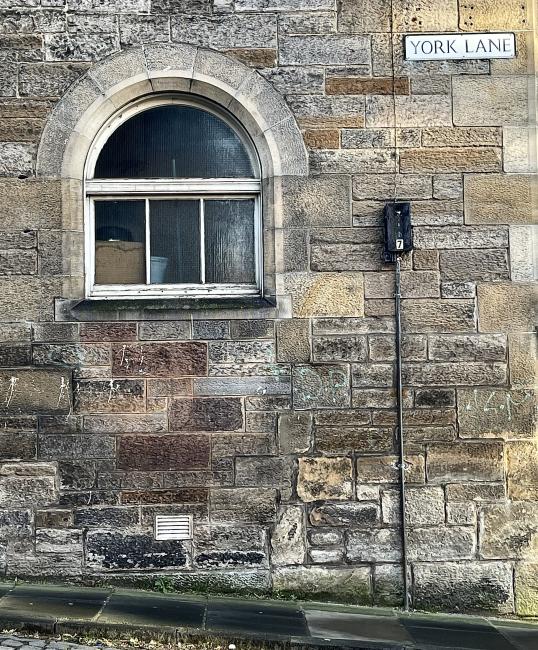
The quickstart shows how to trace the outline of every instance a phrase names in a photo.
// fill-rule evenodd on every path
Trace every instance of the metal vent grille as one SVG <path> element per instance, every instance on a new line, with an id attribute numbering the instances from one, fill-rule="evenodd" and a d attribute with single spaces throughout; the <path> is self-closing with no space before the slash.
<path id="1" fill-rule="evenodd" d="M 192 539 L 192 515 L 157 515 L 155 519 L 155 540 L 187 540 Z"/>

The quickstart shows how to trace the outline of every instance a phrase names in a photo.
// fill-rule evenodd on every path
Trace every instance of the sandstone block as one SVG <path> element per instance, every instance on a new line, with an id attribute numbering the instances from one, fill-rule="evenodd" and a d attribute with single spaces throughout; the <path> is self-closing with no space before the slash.
<path id="1" fill-rule="evenodd" d="M 445 524 L 445 508 L 444 489 L 440 487 L 423 486 L 425 487 L 409 487 L 406 491 L 406 522 L 412 526 L 428 526 Z M 401 520 L 400 507 L 400 494 L 398 490 L 384 490 L 382 496 L 383 524 L 399 525 Z"/>
<path id="2" fill-rule="evenodd" d="M 310 561 L 314 564 L 334 564 L 336 565 L 344 563 L 344 552 L 343 548 L 312 548 L 309 552 Z"/>
<path id="3" fill-rule="evenodd" d="M 207 375 L 207 345 L 200 342 L 191 342 L 187 343 L 174 343 L 162 344 L 154 343 L 128 344 L 124 345 L 112 344 L 112 367 L 114 375 L 131 377 L 152 376 L 179 377 L 187 375 Z"/>
<path id="4" fill-rule="evenodd" d="M 387 196 L 394 195 L 398 198 L 417 199 L 427 199 L 432 197 L 432 177 L 425 175 L 376 174 L 372 174 L 365 173 L 353 176 L 353 198 L 358 200 L 367 199 L 373 199 L 384 200 Z"/>
<path id="5" fill-rule="evenodd" d="M 187 556 L 185 548 L 181 542 L 173 541 L 155 541 L 152 536 L 145 534 L 137 534 L 114 531 L 104 531 L 96 530 L 88 532 L 86 544 L 86 560 L 89 567 L 99 570 L 111 571 L 141 569 L 161 569 L 183 567 L 187 562 Z"/>
<path id="6" fill-rule="evenodd" d="M 504 476 L 503 457 L 503 445 L 499 442 L 466 442 L 458 444 L 436 444 L 429 447 L 427 459 L 427 472 L 429 482 L 434 483 L 465 481 L 502 481 Z"/>
<path id="7" fill-rule="evenodd" d="M 340 602 L 362 603 L 366 604 L 371 602 L 371 580 L 369 568 L 365 567 L 340 568 L 334 567 L 310 566 L 306 567 L 287 567 L 277 568 L 273 573 L 273 588 L 275 592 L 283 596 L 298 595 L 300 594 L 307 598 L 320 600 L 329 598 L 336 599 Z"/>
<path id="8" fill-rule="evenodd" d="M 362 363 L 360 364 L 353 364 L 352 369 L 352 384 L 354 388 L 377 387 L 392 387 L 394 382 L 394 368 L 392 364 L 371 363 Z"/>
<path id="9" fill-rule="evenodd" d="M 441 251 L 440 258 L 441 278 L 446 281 L 481 281 L 490 282 L 508 279 L 510 275 L 507 251 L 497 249 L 474 249 L 476 250 Z"/>
<path id="10" fill-rule="evenodd" d="M 441 297 L 450 299 L 467 298 L 474 298 L 476 295 L 476 284 L 472 282 L 441 282 Z"/>
<path id="11" fill-rule="evenodd" d="M 331 176 L 327 175 L 305 179 L 293 177 L 282 177 L 282 188 L 283 202 L 282 209 L 283 227 L 296 228 L 309 226 L 320 227 L 351 226 L 351 213 L 350 209 L 351 197 L 351 187 L 349 178 L 344 176 Z"/>
<path id="12" fill-rule="evenodd" d="M 452 503 L 448 503 L 446 507 L 446 512 L 447 524 L 452 525 L 476 525 L 476 509 L 475 504 L 471 503 L 454 502 Z"/>
<path id="13" fill-rule="evenodd" d="M 304 512 L 302 506 L 282 506 L 279 510 L 275 527 L 273 531 L 271 539 L 272 556 L 272 563 L 276 566 L 299 565 L 304 564 L 306 559 L 306 535 L 304 517 Z"/>
<path id="14" fill-rule="evenodd" d="M 207 16 L 176 14 L 171 17 L 171 35 L 172 41 L 183 43 L 190 43 L 215 49 L 237 47 L 274 48 L 276 44 L 277 21 L 275 15 L 254 14 L 248 15 L 235 14 Z"/>
<path id="15" fill-rule="evenodd" d="M 159 433 L 167 430 L 167 419 L 166 414 L 160 413 L 152 413 L 150 414 L 117 414 L 95 415 L 86 415 L 84 418 L 84 431 L 87 433 L 106 433 L 110 434 L 121 433 Z"/>
<path id="16" fill-rule="evenodd" d="M 348 367 L 343 365 L 308 366 L 295 366 L 292 371 L 293 375 L 293 401 L 295 409 L 326 408 L 344 407 L 349 406 L 350 397 L 349 392 L 350 383 Z"/>
<path id="17" fill-rule="evenodd" d="M 482 508 L 479 517 L 480 541 L 480 556 L 485 559 L 501 558 L 506 559 L 524 559 L 532 561 L 535 559 L 536 546 L 536 533 L 538 529 L 538 504 L 525 502 L 506 502 L 508 503 L 487 505 Z"/>
<path id="18" fill-rule="evenodd" d="M 336 32 L 336 17 L 334 13 L 334 7 L 331 11 L 315 12 L 302 12 L 283 14 L 279 15 L 279 32 L 283 34 L 328 34 Z M 291 92 L 296 92 L 295 87 Z"/>
<path id="19" fill-rule="evenodd" d="M 429 358 L 438 361 L 504 361 L 507 353 L 506 336 L 501 334 L 492 334 L 490 335 L 433 335 L 429 337 Z"/>
<path id="20" fill-rule="evenodd" d="M 426 388 L 415 390 L 415 407 L 451 407 L 455 406 L 455 389 L 439 389 Z"/>
<path id="21" fill-rule="evenodd" d="M 536 199 L 538 195 L 538 184 L 536 175 L 520 174 L 472 174 L 465 177 L 464 182 L 466 203 L 465 204 L 465 223 L 496 223 L 533 224 L 538 220 L 538 211 Z"/>
<path id="22" fill-rule="evenodd" d="M 5 397 L 0 412 L 10 414 L 18 413 L 28 415 L 39 414 L 67 413 L 71 407 L 71 374 L 68 370 L 44 369 L 15 369 L 13 370 L 0 370 L 0 385 L 2 393 Z"/>
<path id="23" fill-rule="evenodd" d="M 380 517 L 379 505 L 371 503 L 329 503 L 312 508 L 309 517 L 311 525 L 316 526 L 336 526 L 365 528 L 369 529 L 379 523 Z"/>
<path id="24" fill-rule="evenodd" d="M 446 486 L 447 501 L 468 502 L 468 501 L 479 502 L 491 502 L 505 500 L 505 491 L 504 484 L 500 483 L 460 483 L 458 484 L 450 484 Z"/>
<path id="25" fill-rule="evenodd" d="M 79 366 L 86 365 L 97 366 L 108 365 L 110 362 L 110 346 L 106 344 L 99 344 L 37 344 L 33 346 L 33 362 L 37 365 L 60 365 Z"/>
<path id="26" fill-rule="evenodd" d="M 307 129 L 303 131 L 303 136 L 306 146 L 311 149 L 338 149 L 340 146 L 340 133 L 338 129 Z"/>
<path id="27" fill-rule="evenodd" d="M 359 483 L 397 483 L 399 475 L 397 456 L 391 455 L 386 455 L 384 456 L 366 456 L 357 458 L 357 476 Z M 425 463 L 423 455 L 414 454 L 405 456 L 406 472 L 406 480 L 410 483 L 425 483 Z"/>
<path id="28" fill-rule="evenodd" d="M 288 95 L 287 100 L 293 112 L 297 117 L 300 126 L 305 128 L 364 127 L 364 101 L 362 97 L 333 96 L 327 95 Z"/>
<path id="29" fill-rule="evenodd" d="M 338 32 L 356 34 L 356 33 L 385 32 L 390 32 L 390 7 L 382 0 L 340 0 L 338 4 Z"/>
<path id="30" fill-rule="evenodd" d="M 513 75 L 509 77 L 464 75 L 453 77 L 453 106 L 454 124 L 458 126 L 479 126 L 524 125 L 528 123 L 529 115 L 528 81 L 526 76 Z"/>
<path id="31" fill-rule="evenodd" d="M 71 460 L 80 459 L 109 459 L 114 458 L 115 452 L 115 440 L 113 436 L 101 435 L 77 435 L 54 434 L 50 435 L 41 435 L 39 439 L 39 458 L 53 461 L 54 460 L 67 459 Z"/>
<path id="32" fill-rule="evenodd" d="M 0 465 L 0 507 L 5 508 L 43 507 L 52 505 L 58 502 L 59 496 L 59 487 L 56 467 L 50 463 L 14 463 Z"/>
<path id="33" fill-rule="evenodd" d="M 399 562 L 401 555 L 401 536 L 399 530 L 392 528 L 370 528 L 365 530 L 355 529 L 349 529 L 346 533 L 346 559 L 351 562 L 373 562 L 377 563 L 386 562 Z"/>
<path id="34" fill-rule="evenodd" d="M 412 528 L 409 532 L 408 538 L 409 550 L 409 556 L 412 561 L 443 561 L 472 559 L 476 553 L 476 533 L 474 527 L 439 526 L 424 528 Z"/>
<path id="35" fill-rule="evenodd" d="M 123 413 L 130 412 L 144 412 L 146 408 L 144 390 L 144 382 L 139 380 L 117 380 L 103 381 L 87 380 L 76 382 L 74 393 L 74 412 L 106 413 L 117 412 Z"/>
<path id="36" fill-rule="evenodd" d="M 429 147 L 448 147 L 453 146 L 457 147 L 480 146 L 500 146 L 503 144 L 501 128 L 495 127 L 454 127 L 452 128 L 427 128 L 422 131 L 422 145 Z"/>
<path id="37" fill-rule="evenodd" d="M 514 596 L 511 564 L 504 562 L 489 562 L 466 561 L 462 562 L 417 563 L 414 567 L 415 588 L 414 597 L 415 607 L 440 611 L 464 612 L 486 610 L 507 614 L 514 611 Z"/>
<path id="38" fill-rule="evenodd" d="M 277 358 L 279 362 L 285 362 L 302 363 L 310 361 L 310 324 L 308 320 L 304 319 L 291 319 L 277 322 Z"/>
<path id="39" fill-rule="evenodd" d="M 338 76 L 332 77 L 328 76 L 326 80 L 326 93 L 330 95 L 389 95 L 398 94 L 409 95 L 409 79 L 404 77 L 400 78 L 384 77 L 350 77 Z"/>
<path id="40" fill-rule="evenodd" d="M 235 459 L 235 466 L 236 470 L 235 479 L 235 484 L 240 487 L 279 487 L 284 489 L 291 487 L 291 465 L 287 460 L 282 458 L 261 457 L 243 457 Z"/>
<path id="41" fill-rule="evenodd" d="M 403 574 L 401 566 L 397 564 L 383 564 L 379 565 L 374 565 L 374 602 L 376 606 L 393 607 L 400 607 L 404 597 L 403 590 Z"/>
<path id="42" fill-rule="evenodd" d="M 508 336 L 509 358 L 510 384 L 515 387 L 531 387 L 536 385 L 538 369 L 538 353 L 534 334 L 530 333 L 525 333 L 521 334 L 511 334 Z"/>
<path id="43" fill-rule="evenodd" d="M 461 174 L 451 175 L 447 174 L 445 175 L 437 175 L 433 177 L 433 194 L 434 198 L 442 200 L 445 199 L 463 199 L 463 179 Z"/>
<path id="44" fill-rule="evenodd" d="M 434 0 L 428 0 L 419 4 L 411 2 L 407 0 L 396 0 L 393 5 L 393 31 L 400 32 L 456 31 L 458 23 L 458 5 L 457 0 L 449 0 L 448 2 L 440 4 Z"/>
<path id="45" fill-rule="evenodd" d="M 350 149 L 361 148 L 381 148 L 394 146 L 394 135 L 392 131 L 388 129 L 343 129 L 341 133 L 342 141 L 342 148 Z M 332 147 L 323 147 L 326 148 L 340 148 L 339 140 L 337 145 Z"/>
<path id="46" fill-rule="evenodd" d="M 507 464 L 508 486 L 508 494 L 509 498 L 515 501 L 536 501 L 538 496 L 538 446 L 534 440 L 526 442 L 512 442 L 507 444 Z"/>
<path id="47" fill-rule="evenodd" d="M 305 502 L 310 502 L 324 499 L 339 500 L 351 499 L 353 494 L 352 473 L 351 460 L 347 458 L 299 458 L 299 470 L 297 482 L 297 492 L 300 499 Z"/>
<path id="48" fill-rule="evenodd" d="M 158 471 L 188 469 L 203 469 L 209 465 L 209 436 L 201 434 L 192 435 L 183 434 L 179 435 L 148 436 L 144 435 L 125 435 L 118 438 L 117 465 L 119 469 L 146 471 L 154 470 Z"/>
<path id="49" fill-rule="evenodd" d="M 508 229 L 503 226 L 496 227 L 486 226 L 443 226 L 441 227 L 415 227 L 413 233 L 414 245 L 419 249 L 483 249 L 508 248 Z"/>
<path id="50" fill-rule="evenodd" d="M 444 201 L 436 200 L 428 201 L 419 201 L 414 204 L 413 209 L 413 223 L 417 226 L 441 226 L 445 227 L 463 224 L 463 202 L 458 200 L 448 200 Z"/>
<path id="51" fill-rule="evenodd" d="M 432 298 L 439 297 L 440 293 L 439 287 L 440 281 L 439 274 L 434 271 L 403 271 L 401 275 L 401 292 L 402 298 Z M 369 299 L 376 298 L 393 298 L 395 290 L 394 274 L 390 272 L 386 273 L 364 273 L 365 293 L 365 298 Z"/>
<path id="52" fill-rule="evenodd" d="M 407 332 L 453 332 L 475 330 L 474 301 L 468 300 L 444 300 L 404 300 L 402 306 L 402 314 L 403 326 Z"/>
<path id="53" fill-rule="evenodd" d="M 460 436 L 473 438 L 480 437 L 521 438 L 532 437 L 536 429 L 536 416 L 534 406 L 535 399 L 533 390 L 512 390 L 476 388 L 474 389 L 458 389 L 458 417 L 460 428 Z"/>
<path id="54" fill-rule="evenodd" d="M 211 521 L 218 523 L 228 523 L 232 521 L 239 523 L 250 523 L 269 524 L 275 521 L 276 515 L 276 491 L 268 488 L 215 488 L 211 490 L 210 507 Z"/>
<path id="55" fill-rule="evenodd" d="M 365 66 L 370 64 L 370 49 L 369 38 L 365 36 L 331 35 L 318 36 L 287 36 L 280 40 L 280 65 L 354 65 Z"/>
<path id="56" fill-rule="evenodd" d="M 105 507 L 100 509 L 90 508 L 81 508 L 74 511 L 74 526 L 81 528 L 121 528 L 139 525 L 139 511 L 138 507 Z"/>
<path id="57" fill-rule="evenodd" d="M 502 161 L 501 149 L 492 147 L 473 148 L 469 147 L 437 148 L 432 147 L 425 149 L 406 149 L 400 153 L 400 173 L 426 173 L 483 172 L 496 172 L 501 171 Z"/>
<path id="58" fill-rule="evenodd" d="M 477 289 L 478 295 L 478 316 L 479 330 L 483 332 L 527 332 L 533 329 L 534 312 L 536 301 L 536 287 L 534 283 L 497 283 L 495 284 L 479 284 Z"/>
<path id="59" fill-rule="evenodd" d="M 520 616 L 535 616 L 538 611 L 538 563 L 532 562 L 526 562 L 516 565 L 515 581 L 516 613 Z"/>
<path id="60" fill-rule="evenodd" d="M 159 340 L 161 341 L 181 339 L 191 339 L 191 326 L 189 321 L 184 321 L 159 321 L 141 322 L 139 325 L 139 336 L 140 340 Z"/>
<path id="61" fill-rule="evenodd" d="M 263 363 L 275 361 L 275 347 L 273 341 L 252 341 L 234 342 L 213 342 L 209 343 L 209 358 L 210 364 L 224 364 Z"/>
<path id="62" fill-rule="evenodd" d="M 359 335 L 355 336 L 344 336 L 314 337 L 313 342 L 313 360 L 317 362 L 338 361 L 366 361 L 368 352 L 366 335 Z"/>
<path id="63" fill-rule="evenodd" d="M 528 29 L 530 7 L 528 3 L 514 0 L 479 0 L 475 1 L 464 0 L 460 2 L 460 29 L 466 31 L 496 31 Z"/>
<path id="64" fill-rule="evenodd" d="M 311 445 L 312 427 L 312 417 L 310 413 L 305 412 L 280 413 L 278 421 L 278 437 L 280 454 L 290 454 L 305 453 L 309 451 Z"/>
<path id="65" fill-rule="evenodd" d="M 315 68 L 297 67 L 289 66 L 291 67 L 273 68 L 259 70 L 259 73 L 272 84 L 276 91 L 284 95 L 295 93 L 322 93 L 324 86 L 324 76 L 322 68 Z M 280 26 L 282 26 L 283 16 L 280 21 Z"/>
<path id="66" fill-rule="evenodd" d="M 38 529 L 36 532 L 36 553 L 67 553 L 80 554 L 83 552 L 82 541 L 82 531 L 78 530 L 72 530 Z"/>
<path id="67" fill-rule="evenodd" d="M 335 150 L 312 151 L 310 157 L 311 168 L 317 174 L 333 174 L 380 173 L 391 173 L 395 171 L 395 157 L 392 151 L 384 149 L 371 148 L 373 149 L 357 149 Z"/>
<path id="68" fill-rule="evenodd" d="M 318 451 L 330 453 L 342 453 L 357 452 L 355 453 L 390 452 L 393 448 L 393 437 L 392 428 L 384 427 L 375 428 L 366 426 L 350 426 L 346 427 L 338 426 L 316 426 L 315 446 Z"/>
<path id="69" fill-rule="evenodd" d="M 396 122 L 399 127 L 448 126 L 452 126 L 452 105 L 449 97 L 435 95 L 411 95 L 407 96 L 396 96 L 395 100 Z"/>
<path id="70" fill-rule="evenodd" d="M 532 173 L 538 171 L 536 155 L 536 131 L 534 127 L 504 127 L 503 132 L 504 162 L 503 167 L 505 172 Z"/>
<path id="71" fill-rule="evenodd" d="M 510 257 L 510 275 L 512 280 L 518 282 L 533 281 L 535 273 L 535 265 L 534 240 L 538 241 L 538 226 L 533 227 L 513 225 L 509 227 L 510 237 L 510 247 L 509 251 Z"/>
<path id="72" fill-rule="evenodd" d="M 241 429 L 243 425 L 243 418 L 240 399 L 234 398 L 205 398 L 203 399 L 172 399 L 170 406 L 170 429 L 177 431 L 235 431 Z"/>

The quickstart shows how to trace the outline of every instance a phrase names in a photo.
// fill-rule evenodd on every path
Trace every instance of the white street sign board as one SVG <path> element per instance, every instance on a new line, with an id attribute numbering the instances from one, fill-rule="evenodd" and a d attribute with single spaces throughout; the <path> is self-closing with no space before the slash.
<path id="1" fill-rule="evenodd" d="M 460 59 L 498 59 L 514 58 L 516 54 L 515 37 L 514 33 L 502 33 L 444 34 L 414 34 L 405 36 L 405 60 L 437 60 Z"/>

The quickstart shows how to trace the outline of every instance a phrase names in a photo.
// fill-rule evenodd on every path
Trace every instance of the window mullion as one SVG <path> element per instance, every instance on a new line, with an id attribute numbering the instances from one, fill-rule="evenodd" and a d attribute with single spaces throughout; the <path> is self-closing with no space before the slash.
<path id="1" fill-rule="evenodd" d="M 146 255 L 145 254 L 146 266 L 146 285 L 151 284 L 151 255 L 150 232 L 150 202 L 149 198 L 145 198 L 145 233 L 146 245 L 145 249 Z"/>
<path id="2" fill-rule="evenodd" d="M 200 266 L 201 284 L 205 284 L 206 280 L 205 275 L 205 206 L 204 199 L 200 199 L 200 262 Z"/>

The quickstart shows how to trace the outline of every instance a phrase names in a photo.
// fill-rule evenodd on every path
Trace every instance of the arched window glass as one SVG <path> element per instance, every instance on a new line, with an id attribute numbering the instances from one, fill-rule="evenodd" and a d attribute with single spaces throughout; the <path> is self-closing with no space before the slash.
<path id="1" fill-rule="evenodd" d="M 118 115 L 106 125 L 97 139 L 88 159 L 86 179 L 87 212 L 87 292 L 90 297 L 136 297 L 196 295 L 243 295 L 260 293 L 261 272 L 260 175 L 257 156 L 249 137 L 232 117 L 210 105 L 193 103 L 192 98 L 176 97 L 156 97 L 135 105 Z"/>

